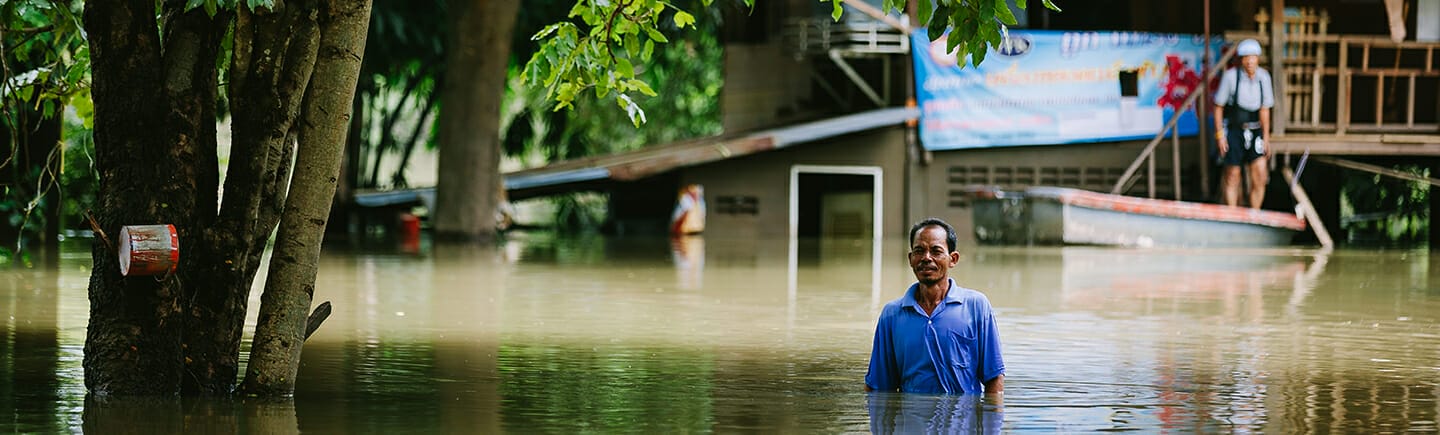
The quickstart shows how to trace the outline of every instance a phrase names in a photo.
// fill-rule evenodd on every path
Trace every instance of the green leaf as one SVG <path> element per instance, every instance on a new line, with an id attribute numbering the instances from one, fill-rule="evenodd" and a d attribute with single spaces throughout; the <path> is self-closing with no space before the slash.
<path id="1" fill-rule="evenodd" d="M 641 51 L 641 60 L 649 61 L 652 57 L 654 49 L 654 41 L 646 40 Z"/>
<path id="2" fill-rule="evenodd" d="M 1042 4 L 1046 7 L 1057 12 L 1063 12 L 1052 0 L 1042 0 Z"/>
<path id="3" fill-rule="evenodd" d="M 75 93 L 68 101 L 68 105 L 75 109 L 76 114 L 81 120 L 86 129 L 93 128 L 93 122 L 94 116 L 93 103 L 88 92 Z"/>
<path id="4" fill-rule="evenodd" d="M 644 94 L 652 97 L 657 96 L 657 93 L 644 81 L 637 79 L 632 79 L 627 81 L 627 85 L 634 89 L 635 89 Z"/>
<path id="5" fill-rule="evenodd" d="M 571 107 L 576 96 L 577 90 L 575 85 L 571 83 L 562 83 L 556 90 L 555 98 L 558 103 L 554 109 L 554 111 L 558 111 L 564 108 Z"/>
<path id="6" fill-rule="evenodd" d="M 932 18 L 935 11 L 935 7 L 931 0 L 918 0 L 918 17 L 921 23 L 925 24 L 929 23 Z"/>
<path id="7" fill-rule="evenodd" d="M 677 10 L 675 13 L 673 18 L 676 26 L 682 29 L 688 25 L 694 27 L 695 17 L 687 12 Z"/>
<path id="8" fill-rule="evenodd" d="M 192 10 L 198 7 L 204 6 L 205 0 L 186 0 L 186 4 L 184 10 L 187 12 Z"/>
<path id="9" fill-rule="evenodd" d="M 985 58 L 988 51 L 985 43 L 982 42 L 970 45 L 971 64 L 975 66 L 979 66 Z"/>
<path id="10" fill-rule="evenodd" d="M 658 42 L 665 43 L 669 42 L 667 38 L 663 34 L 653 27 L 647 25 L 644 29 L 651 40 Z"/>
<path id="11" fill-rule="evenodd" d="M 218 11 L 218 4 L 216 0 L 205 0 L 204 5 L 205 10 L 209 16 L 214 17 Z"/>
<path id="12" fill-rule="evenodd" d="M 568 22 L 561 22 L 546 26 L 534 34 L 530 39 L 533 41 L 537 41 L 543 39 L 566 25 L 573 25 Z"/>
<path id="13" fill-rule="evenodd" d="M 247 0 L 247 4 L 249 8 L 253 11 L 262 8 L 274 10 L 274 0 Z"/>
<path id="14" fill-rule="evenodd" d="M 1007 25 L 1017 25 L 1017 20 L 1012 11 L 1009 7 L 1006 1 L 1001 0 L 999 1 L 995 1 L 994 5 L 995 5 L 994 9 L 995 15 L 1000 21 Z"/>
<path id="15" fill-rule="evenodd" d="M 1027 9 L 1026 0 L 1017 0 L 1016 2 L 1018 7 L 1023 10 Z"/>
<path id="16" fill-rule="evenodd" d="M 844 0 L 832 0 L 833 9 L 832 12 L 832 19 L 837 22 L 838 22 L 841 17 L 843 13 L 842 2 Z"/>
<path id="17" fill-rule="evenodd" d="M 951 14 L 951 8 L 942 2 L 937 8 L 932 18 L 932 21 L 927 22 L 928 28 L 928 36 L 931 41 L 937 40 L 945 34 L 945 31 L 948 26 L 949 18 Z"/>
<path id="18" fill-rule="evenodd" d="M 623 57 L 619 57 L 615 59 L 615 72 L 621 77 L 626 78 L 634 76 L 634 67 L 630 61 Z"/>

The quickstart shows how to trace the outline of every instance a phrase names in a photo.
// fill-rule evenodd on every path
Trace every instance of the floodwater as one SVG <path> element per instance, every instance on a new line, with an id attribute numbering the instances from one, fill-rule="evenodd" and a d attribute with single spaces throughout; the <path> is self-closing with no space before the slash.
<path id="1" fill-rule="evenodd" d="M 1003 248 L 967 246 L 954 275 L 961 284 L 986 292 L 997 310 L 1008 372 L 1004 402 L 983 403 L 974 398 L 862 393 L 875 314 L 911 282 L 901 240 L 887 241 L 877 265 L 869 241 L 812 241 L 792 249 L 786 240 L 646 240 L 518 234 L 498 249 L 422 247 L 419 254 L 327 250 L 320 273 L 316 299 L 333 301 L 336 311 L 307 345 L 294 400 L 86 400 L 81 363 L 87 308 L 88 255 L 82 250 L 65 255 L 58 271 L 0 270 L 0 432 L 264 433 L 733 432 L 1141 431 L 1146 432 L 1436 432 L 1440 411 L 1440 260 L 1423 250 L 1140 251 L 1091 248 Z"/>

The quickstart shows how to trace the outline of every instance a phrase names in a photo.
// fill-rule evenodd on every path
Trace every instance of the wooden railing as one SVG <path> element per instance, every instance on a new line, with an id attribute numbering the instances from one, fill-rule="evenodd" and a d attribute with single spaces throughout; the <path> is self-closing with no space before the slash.
<path id="1" fill-rule="evenodd" d="M 1440 66 L 1437 61 L 1440 43 L 1405 41 L 1396 42 L 1383 35 L 1341 35 L 1328 33 L 1329 16 L 1322 10 L 1302 8 L 1298 14 L 1288 14 L 1284 19 L 1284 49 L 1279 51 L 1281 58 L 1271 75 L 1278 81 L 1277 86 L 1280 117 L 1275 124 L 1275 134 L 1294 132 L 1346 134 L 1351 132 L 1364 133 L 1440 133 L 1440 104 L 1435 97 L 1435 89 L 1440 88 Z M 1245 38 L 1254 38 L 1268 46 L 1272 40 L 1268 35 L 1269 17 L 1263 12 L 1256 16 L 1260 33 L 1229 32 L 1226 37 L 1233 43 Z M 1426 103 L 1435 107 L 1416 106 Z"/>

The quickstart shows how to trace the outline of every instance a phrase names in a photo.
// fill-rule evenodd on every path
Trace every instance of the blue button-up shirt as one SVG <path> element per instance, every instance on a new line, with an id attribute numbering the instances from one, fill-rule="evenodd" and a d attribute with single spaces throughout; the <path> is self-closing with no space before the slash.
<path id="1" fill-rule="evenodd" d="M 1000 341 L 992 309 L 988 299 L 980 292 L 960 287 L 951 278 L 949 292 L 931 315 L 926 315 L 914 296 L 919 283 L 911 286 L 904 296 L 887 304 L 882 310 L 877 324 L 866 384 L 873 390 L 924 393 L 983 394 L 983 383 L 1005 373 Z"/>

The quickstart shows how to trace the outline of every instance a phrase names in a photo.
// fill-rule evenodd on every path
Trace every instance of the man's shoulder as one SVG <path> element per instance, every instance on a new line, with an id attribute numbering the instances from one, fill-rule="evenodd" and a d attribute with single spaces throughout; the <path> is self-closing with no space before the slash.
<path id="1" fill-rule="evenodd" d="M 959 300 L 963 303 L 978 303 L 987 307 L 991 305 L 986 294 L 978 290 L 956 285 L 956 287 L 951 290 L 951 297 Z"/>
<path id="2" fill-rule="evenodd" d="M 881 312 L 882 316 L 894 314 L 907 304 L 908 294 L 890 301 L 883 306 Z"/>

